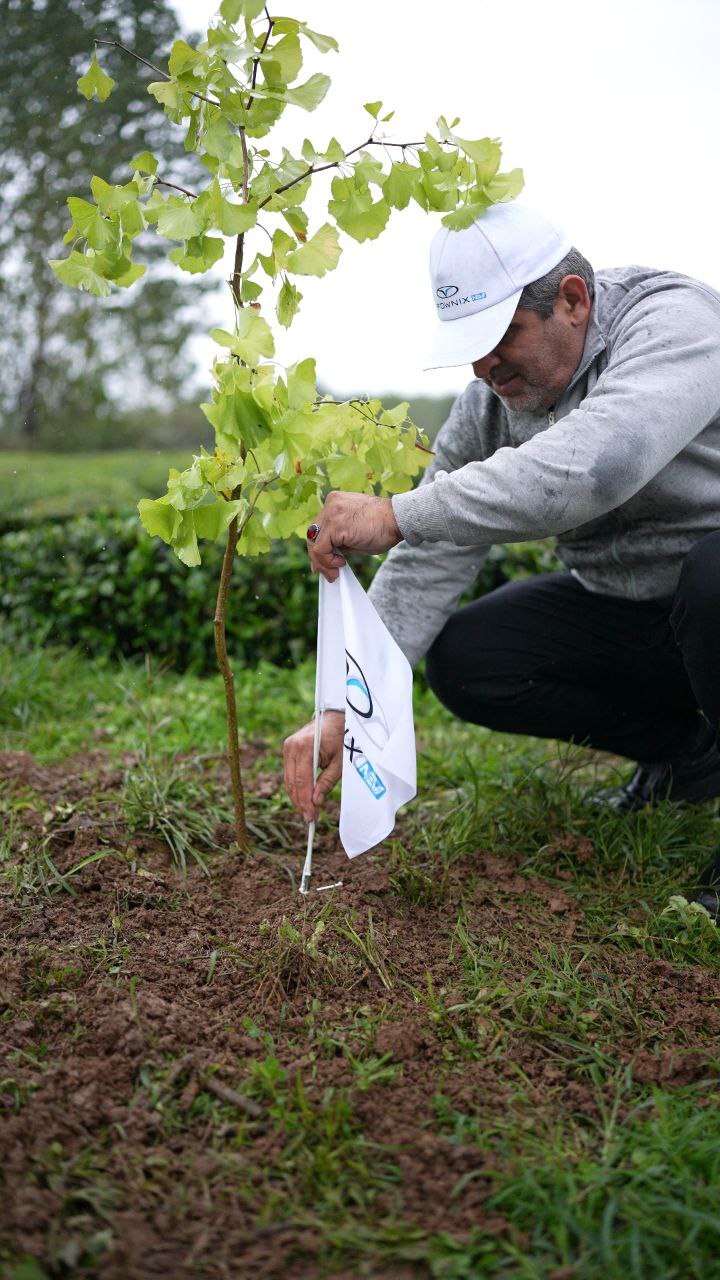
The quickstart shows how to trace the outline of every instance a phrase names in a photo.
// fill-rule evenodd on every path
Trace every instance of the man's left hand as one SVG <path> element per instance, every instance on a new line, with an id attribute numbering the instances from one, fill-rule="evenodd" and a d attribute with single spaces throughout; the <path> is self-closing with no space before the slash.
<path id="1" fill-rule="evenodd" d="M 318 531 L 314 539 L 308 536 L 308 548 L 313 572 L 322 573 L 329 582 L 338 578 L 339 569 L 345 563 L 343 551 L 374 554 L 387 550 L 402 541 L 402 535 L 395 519 L 391 499 L 362 494 L 333 491 L 328 496 L 324 506 L 316 517 L 313 525 Z"/>

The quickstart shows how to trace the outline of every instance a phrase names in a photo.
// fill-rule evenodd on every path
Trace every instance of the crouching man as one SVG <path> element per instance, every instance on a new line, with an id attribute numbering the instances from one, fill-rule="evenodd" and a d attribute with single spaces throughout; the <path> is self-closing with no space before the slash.
<path id="1" fill-rule="evenodd" d="M 313 570 L 333 581 L 346 553 L 391 552 L 374 579 L 370 598 L 412 664 L 425 654 L 430 687 L 456 717 L 497 730 L 585 744 L 638 762 L 628 783 L 606 794 L 604 801 L 623 813 L 666 799 L 692 803 L 720 795 L 720 297 L 708 285 L 673 272 L 630 266 L 596 272 L 558 229 L 522 205 L 495 205 L 465 231 L 439 230 L 431 247 L 431 281 L 439 323 L 427 368 L 471 364 L 474 379 L 458 398 L 435 443 L 435 457 L 417 490 L 387 499 L 333 492 L 316 519 L 308 545 Z M 285 742 L 286 785 L 293 805 L 310 821 L 342 771 L 343 715 L 325 713 L 318 782 L 312 772 L 312 725 L 302 728 Z M 493 544 L 552 537 L 565 571 L 513 582 L 458 610 L 457 604 Z M 696 896 L 716 920 L 720 915 L 720 854 L 705 871 Z"/>

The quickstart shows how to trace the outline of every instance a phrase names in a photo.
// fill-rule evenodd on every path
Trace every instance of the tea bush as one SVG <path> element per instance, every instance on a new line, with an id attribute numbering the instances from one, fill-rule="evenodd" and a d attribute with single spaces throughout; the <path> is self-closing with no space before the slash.
<path id="1" fill-rule="evenodd" d="M 193 571 L 182 564 L 167 546 L 146 536 L 136 517 L 98 516 L 45 523 L 0 536 L 0 611 L 14 635 L 77 647 L 93 657 L 141 656 L 148 652 L 175 668 L 200 673 L 214 671 L 213 610 L 223 548 L 221 542 L 205 545 L 202 565 Z M 235 560 L 227 629 L 229 647 L 235 658 L 250 666 L 262 659 L 283 666 L 315 652 L 318 582 L 310 574 L 304 545 L 299 541 L 277 546 L 264 558 Z M 512 578 L 557 567 L 548 544 L 525 544 L 493 548 L 471 593 L 474 598 Z M 367 557 L 359 557 L 352 568 L 367 587 L 375 567 Z"/>

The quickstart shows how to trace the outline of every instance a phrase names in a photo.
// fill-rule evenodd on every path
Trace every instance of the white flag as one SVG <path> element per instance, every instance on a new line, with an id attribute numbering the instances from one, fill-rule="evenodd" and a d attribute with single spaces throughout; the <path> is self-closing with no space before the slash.
<path id="1" fill-rule="evenodd" d="M 416 795 L 416 760 L 412 700 L 412 671 L 407 659 L 394 641 L 348 565 L 343 566 L 334 584 L 320 578 L 316 707 L 345 709 L 345 727 L 339 836 L 348 857 L 355 857 L 384 839 L 394 829 L 396 810 Z"/>

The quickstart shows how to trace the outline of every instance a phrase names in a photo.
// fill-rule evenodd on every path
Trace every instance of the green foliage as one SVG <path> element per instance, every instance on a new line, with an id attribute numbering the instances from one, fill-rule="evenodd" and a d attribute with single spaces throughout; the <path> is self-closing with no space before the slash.
<path id="1" fill-rule="evenodd" d="M 704 907 L 676 894 L 670 897 L 667 906 L 639 924 L 623 920 L 618 923 L 613 939 L 621 946 L 628 949 L 639 947 L 654 957 L 659 955 L 678 963 L 718 965 L 720 961 L 720 939 L 717 926 Z"/>
<path id="2" fill-rule="evenodd" d="M 177 668 L 206 673 L 213 669 L 213 623 L 214 593 L 223 550 L 217 543 L 207 545 L 201 567 L 192 573 L 161 544 L 146 539 L 135 517 L 84 517 L 12 531 L 0 537 L 0 617 L 4 616 L 16 635 L 76 647 L 93 656 L 132 657 L 150 653 Z M 245 665 L 254 666 L 260 659 L 283 665 L 315 652 L 318 583 L 308 571 L 305 547 L 295 538 L 260 560 L 246 558 L 234 565 L 233 596 L 227 619 L 228 650 Z M 514 576 L 530 573 L 548 552 L 532 544 L 499 549 L 479 577 L 473 593 L 479 595 Z M 362 557 L 353 566 L 366 587 L 375 568 L 372 560 Z M 152 509 L 178 516 L 173 507 L 151 504 Z M 213 508 L 204 505 L 199 511 L 212 514 Z"/>
<path id="3" fill-rule="evenodd" d="M 505 1173 L 489 1207 L 507 1215 L 528 1234 L 525 1250 L 531 1266 L 523 1275 L 545 1275 L 545 1264 L 570 1266 L 573 1273 L 595 1280 L 621 1276 L 641 1280 L 651 1275 L 676 1280 L 705 1276 L 720 1242 L 720 1228 L 713 1189 L 720 1174 L 720 1123 L 707 1086 L 668 1094 L 656 1090 L 625 1117 L 623 1125 L 613 1124 L 600 1150 L 589 1150 L 587 1140 L 572 1154 L 567 1148 L 539 1149 L 534 1160 L 517 1162 L 515 1174 Z"/>
<path id="4" fill-rule="evenodd" d="M 96 656 L 141 656 L 148 651 L 182 670 L 207 671 L 213 668 L 213 618 L 215 589 L 223 548 L 209 545 L 201 571 L 193 574 L 161 545 L 146 538 L 135 518 L 109 518 L 82 519 L 6 534 L 0 541 L 0 612 L 7 617 L 16 633 L 80 648 Z M 297 542 L 283 552 L 275 552 L 261 563 L 248 561 L 235 565 L 234 582 L 243 604 L 229 610 L 227 622 L 228 645 L 232 656 L 251 666 L 261 659 L 284 664 L 314 649 L 317 585 L 308 573 L 305 549 Z"/>
<path id="5" fill-rule="evenodd" d="M 60 280 L 95 294 L 132 285 L 143 264 L 132 260 L 137 238 L 149 227 L 162 239 L 180 243 L 168 253 L 172 263 L 192 275 L 207 272 L 222 255 L 225 237 L 237 237 L 231 283 L 236 312 L 233 330 L 215 329 L 211 335 L 227 354 L 215 362 L 212 401 L 202 406 L 215 433 L 215 453 L 202 452 L 184 473 L 171 472 L 165 496 L 140 502 L 140 517 L 149 534 L 162 538 L 186 565 L 200 564 L 199 540 L 214 541 L 237 524 L 239 554 L 257 555 L 304 529 L 329 486 L 385 495 L 405 491 L 430 457 L 404 405 L 387 412 L 379 402 L 338 404 L 317 394 L 313 360 L 307 359 L 278 374 L 273 364 L 274 340 L 259 301 L 269 282 L 279 291 L 274 306 L 279 323 L 289 328 L 303 297 L 292 277 L 322 276 L 337 266 L 342 250 L 340 231 L 359 241 L 376 238 L 388 224 L 392 210 L 405 208 L 411 201 L 463 224 L 497 201 L 513 199 L 523 183 L 518 171 L 500 175 L 501 149 L 498 140 L 460 138 L 441 116 L 437 137 L 427 133 L 423 144 L 390 144 L 381 129 L 392 117 L 380 101 L 365 104 L 374 124 L 366 142 L 348 148 L 333 138 L 323 150 L 306 138 L 298 154 L 266 146 L 265 139 L 290 106 L 312 112 L 326 95 L 331 79 L 318 71 L 301 81 L 305 45 L 325 53 L 337 49 L 334 40 L 293 19 L 273 17 L 259 0 L 226 0 L 198 46 L 177 39 L 171 47 L 165 77 L 146 86 L 171 122 L 184 130 L 185 150 L 198 156 L 211 178 L 197 190 L 175 187 L 158 176 L 155 154 L 146 151 L 129 163 L 135 172 L 130 180 L 114 187 L 96 177 L 90 183 L 95 203 L 70 197 L 72 224 L 65 238 L 72 246 L 70 257 L 50 262 Z M 319 171 L 340 169 L 332 178 L 327 220 L 312 230 L 303 206 Z M 80 85 L 85 96 L 107 96 L 112 86 L 97 64 L 97 51 Z M 257 227 L 268 234 L 270 250 L 247 254 L 245 239 Z M 391 146 L 401 146 L 400 162 L 389 159 Z"/>

